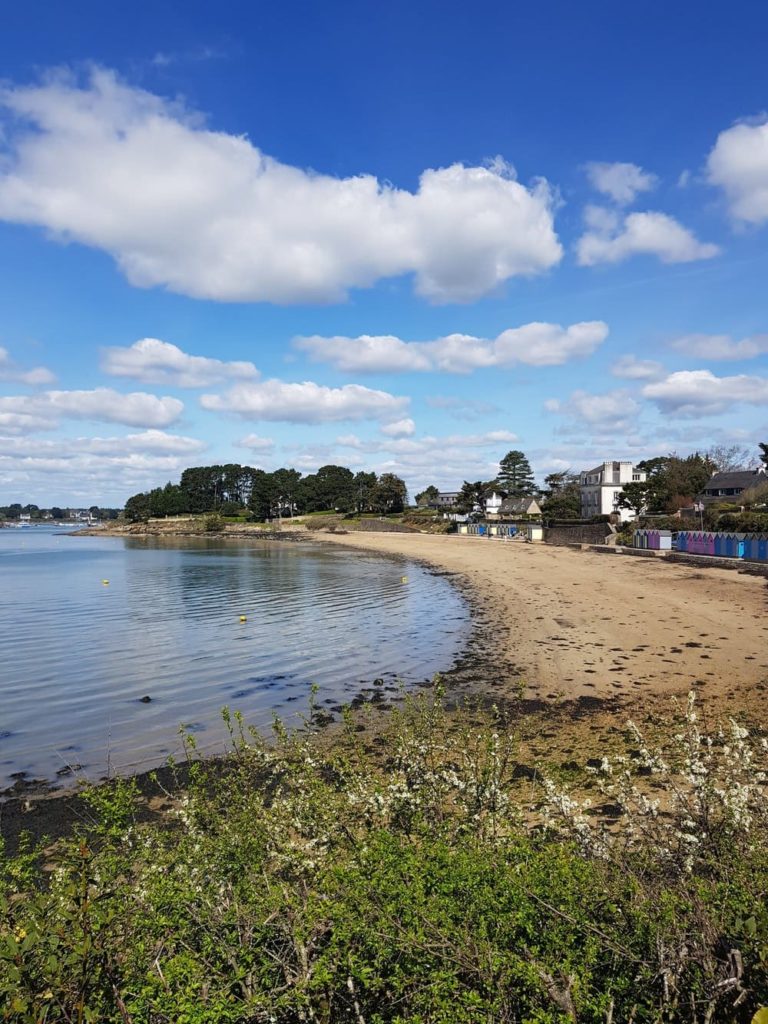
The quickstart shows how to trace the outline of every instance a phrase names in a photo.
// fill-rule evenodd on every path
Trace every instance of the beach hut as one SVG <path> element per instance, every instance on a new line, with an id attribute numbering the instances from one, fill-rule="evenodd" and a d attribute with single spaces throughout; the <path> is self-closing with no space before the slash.
<path id="1" fill-rule="evenodd" d="M 745 536 L 744 541 L 744 558 L 757 561 L 768 561 L 768 536 L 761 534 L 753 534 Z"/>
<path id="2" fill-rule="evenodd" d="M 656 550 L 667 551 L 672 551 L 672 532 L 668 530 L 660 530 L 655 532 L 656 534 Z"/>
<path id="3" fill-rule="evenodd" d="M 543 527 L 538 523 L 530 523 L 526 525 L 526 540 L 530 542 L 543 542 Z"/>

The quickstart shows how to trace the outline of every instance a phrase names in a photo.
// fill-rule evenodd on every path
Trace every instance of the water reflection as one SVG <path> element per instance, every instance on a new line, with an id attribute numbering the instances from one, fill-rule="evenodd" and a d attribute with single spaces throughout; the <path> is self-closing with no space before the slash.
<path id="1" fill-rule="evenodd" d="M 351 698 L 363 684 L 379 677 L 413 684 L 451 666 L 461 649 L 468 629 L 468 609 L 446 580 L 429 574 L 422 567 L 315 544 L 254 543 L 246 546 L 213 538 L 177 539 L 171 543 L 151 538 L 68 538 L 37 528 L 27 531 L 0 531 L 0 784 L 6 784 L 14 771 L 49 778 L 73 761 L 86 765 L 89 776 L 100 777 L 108 768 L 150 766 L 179 748 L 178 723 L 192 723 L 203 748 L 215 749 L 224 741 L 219 712 L 225 702 L 237 707 L 256 725 L 268 725 L 274 711 L 287 715 L 305 707 L 312 682 L 320 684 L 322 700 L 334 705 Z"/>

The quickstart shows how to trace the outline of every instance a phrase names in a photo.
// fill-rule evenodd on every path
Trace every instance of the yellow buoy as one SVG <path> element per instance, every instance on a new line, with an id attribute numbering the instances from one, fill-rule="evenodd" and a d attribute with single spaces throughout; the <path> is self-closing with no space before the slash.
<path id="1" fill-rule="evenodd" d="M 245 615 L 241 615 L 240 618 L 240 622 L 243 623 L 247 621 L 247 617 Z"/>
<path id="2" fill-rule="evenodd" d="M 101 581 L 104 586 L 109 585 L 109 580 L 105 579 Z"/>
<path id="3" fill-rule="evenodd" d="M 408 578 L 407 576 L 403 576 L 402 578 L 401 576 L 401 583 L 405 584 L 408 583 Z"/>

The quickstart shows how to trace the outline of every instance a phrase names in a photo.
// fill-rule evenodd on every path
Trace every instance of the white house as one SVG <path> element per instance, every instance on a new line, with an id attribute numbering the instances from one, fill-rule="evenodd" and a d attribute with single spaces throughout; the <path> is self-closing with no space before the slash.
<path id="1" fill-rule="evenodd" d="M 493 489 L 486 493 L 484 501 L 484 511 L 487 516 L 497 516 L 506 497 L 506 492 L 500 492 Z"/>
<path id="2" fill-rule="evenodd" d="M 623 523 L 635 518 L 635 513 L 629 509 L 615 507 L 625 484 L 636 482 L 645 482 L 646 473 L 635 468 L 630 461 L 607 461 L 602 464 L 580 474 L 581 515 L 584 519 L 596 516 L 617 513 Z"/>
<path id="3" fill-rule="evenodd" d="M 437 496 L 428 502 L 428 507 L 438 509 L 449 509 L 453 507 L 458 500 L 460 492 L 439 492 Z"/>

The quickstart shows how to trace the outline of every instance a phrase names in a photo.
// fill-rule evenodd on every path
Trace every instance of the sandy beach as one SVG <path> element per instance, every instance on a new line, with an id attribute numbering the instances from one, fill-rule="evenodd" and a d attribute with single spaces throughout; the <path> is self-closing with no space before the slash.
<path id="1" fill-rule="evenodd" d="M 569 548 L 453 536 L 351 533 L 341 536 L 323 535 L 329 543 L 421 559 L 466 581 L 486 626 L 485 636 L 494 638 L 510 687 L 524 681 L 526 698 L 539 699 L 620 698 L 622 702 L 686 691 L 694 686 L 708 696 L 755 692 L 768 680 L 768 584 L 766 579 L 725 569 L 671 564 L 657 560 L 573 550 Z"/>

